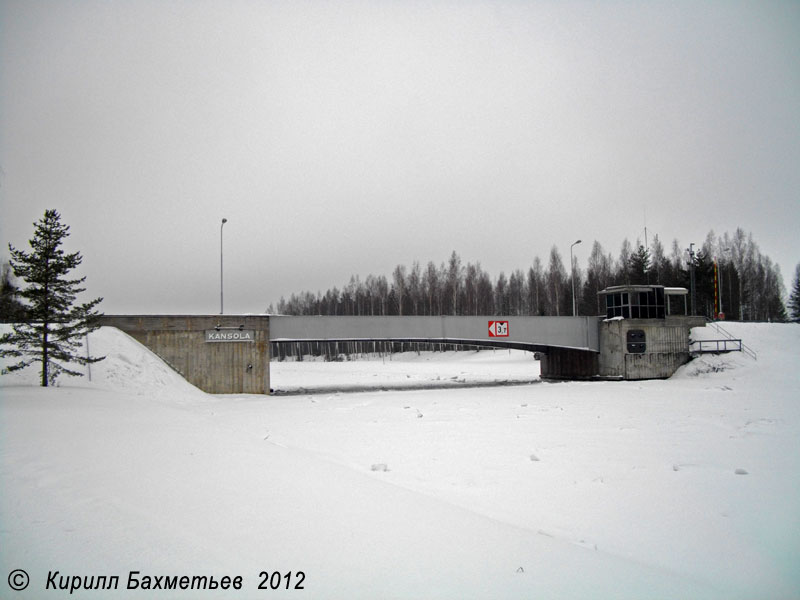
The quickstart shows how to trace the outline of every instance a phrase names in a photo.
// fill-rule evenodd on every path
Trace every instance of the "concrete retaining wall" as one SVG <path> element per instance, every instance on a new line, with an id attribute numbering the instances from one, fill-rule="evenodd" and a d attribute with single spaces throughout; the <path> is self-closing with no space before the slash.
<path id="1" fill-rule="evenodd" d="M 116 327 L 130 335 L 153 351 L 188 381 L 205 392 L 217 394 L 230 394 L 243 393 L 266 394 L 270 393 L 269 360 L 269 317 L 224 315 L 214 316 L 181 316 L 169 315 L 118 316 L 104 315 L 101 321 L 102 325 Z M 252 333 L 252 341 L 206 341 L 206 331 L 216 331 L 218 338 L 246 337 L 240 332 Z"/>

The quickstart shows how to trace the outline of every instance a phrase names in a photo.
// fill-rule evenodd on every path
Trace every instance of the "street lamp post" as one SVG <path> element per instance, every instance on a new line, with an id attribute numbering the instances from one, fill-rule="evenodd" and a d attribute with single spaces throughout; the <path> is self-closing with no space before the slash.
<path id="1" fill-rule="evenodd" d="M 224 225 L 227 221 L 227 218 L 222 218 L 221 222 L 220 231 L 220 314 L 223 314 L 223 229 Z"/>
<path id="2" fill-rule="evenodd" d="M 575 271 L 573 263 L 573 250 L 572 250 L 574 246 L 581 243 L 581 240 L 579 239 L 570 246 L 570 258 L 571 278 L 572 296 L 572 300 L 573 316 L 576 316 L 577 312 L 576 307 L 575 285 L 574 276 L 574 271 Z"/>

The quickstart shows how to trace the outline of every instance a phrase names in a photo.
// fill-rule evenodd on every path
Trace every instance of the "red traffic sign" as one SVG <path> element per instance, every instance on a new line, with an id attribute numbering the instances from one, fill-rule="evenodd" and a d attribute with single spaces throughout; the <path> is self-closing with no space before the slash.
<path id="1" fill-rule="evenodd" d="M 488 331 L 490 337 L 509 337 L 509 321 L 488 321 Z"/>

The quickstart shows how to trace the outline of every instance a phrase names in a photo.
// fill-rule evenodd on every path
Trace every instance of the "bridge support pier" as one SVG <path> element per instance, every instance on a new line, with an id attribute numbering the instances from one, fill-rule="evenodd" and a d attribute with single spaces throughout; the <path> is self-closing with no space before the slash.
<path id="1" fill-rule="evenodd" d="M 551 347 L 544 353 L 540 354 L 541 377 L 545 379 L 554 379 L 575 380 L 592 379 L 598 375 L 598 353 L 584 350 Z"/>

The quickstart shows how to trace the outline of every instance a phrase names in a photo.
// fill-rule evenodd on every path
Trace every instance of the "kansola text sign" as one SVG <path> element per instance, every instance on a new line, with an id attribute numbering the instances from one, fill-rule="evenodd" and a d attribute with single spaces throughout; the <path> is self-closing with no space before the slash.
<path id="1" fill-rule="evenodd" d="M 241 329 L 214 329 L 205 331 L 205 342 L 251 342 L 255 341 L 255 330 Z"/>

